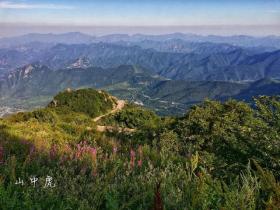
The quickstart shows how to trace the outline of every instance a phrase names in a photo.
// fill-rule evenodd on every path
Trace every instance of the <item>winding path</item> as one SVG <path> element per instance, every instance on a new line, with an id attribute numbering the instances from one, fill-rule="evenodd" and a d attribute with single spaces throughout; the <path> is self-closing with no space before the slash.
<path id="1" fill-rule="evenodd" d="M 123 100 L 117 100 L 117 103 L 115 107 L 109 112 L 103 115 L 97 117 L 92 120 L 95 122 L 96 122 L 103 118 L 104 117 L 117 112 L 123 109 L 125 105 L 125 101 Z"/>
<path id="2" fill-rule="evenodd" d="M 111 132 L 115 131 L 122 132 L 133 132 L 136 130 L 134 129 L 126 128 L 110 126 L 105 126 L 97 125 L 96 129 L 100 132 L 110 131 Z M 105 117 L 109 115 L 117 112 L 123 109 L 125 105 L 125 101 L 123 100 L 117 100 L 117 103 L 115 107 L 109 112 L 103 115 L 97 117 L 92 120 L 95 122 L 97 122 L 104 117 Z"/>

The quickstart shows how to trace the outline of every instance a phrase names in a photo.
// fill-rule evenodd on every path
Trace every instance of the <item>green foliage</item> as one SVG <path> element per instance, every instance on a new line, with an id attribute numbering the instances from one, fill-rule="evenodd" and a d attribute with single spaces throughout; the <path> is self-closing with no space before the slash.
<path id="1" fill-rule="evenodd" d="M 278 96 L 271 97 L 264 96 L 257 98 L 256 97 L 255 101 L 258 113 L 258 116 L 270 126 L 271 128 L 276 129 L 278 128 L 279 129 L 275 131 L 279 131 L 280 127 L 280 97 Z"/>
<path id="2" fill-rule="evenodd" d="M 112 109 L 115 103 L 114 99 L 107 94 L 106 92 L 94 90 L 95 89 L 79 89 L 81 90 L 71 91 L 72 90 L 62 92 L 55 96 L 53 101 L 49 105 L 49 107 L 51 107 L 55 109 L 64 109 L 67 111 L 71 110 L 69 111 L 79 112 L 87 114 L 91 117 L 95 117 L 105 113 L 109 110 Z"/>
<path id="3" fill-rule="evenodd" d="M 102 123 L 108 125 L 113 125 L 122 127 L 133 128 L 146 128 L 144 127 L 154 128 L 158 126 L 161 122 L 161 118 L 158 116 L 152 111 L 145 109 L 145 108 L 133 105 L 127 105 L 123 110 L 108 117 L 104 119 Z"/>
<path id="4" fill-rule="evenodd" d="M 152 112 L 136 106 L 129 105 L 119 112 L 107 116 L 95 123 L 92 117 L 109 112 L 112 108 L 115 100 L 105 93 L 88 90 L 60 93 L 47 108 L 25 113 L 19 113 L 4 119 L 0 120 L 0 209 L 106 209 L 111 210 L 120 209 L 154 209 L 161 205 L 166 209 L 184 209 L 195 210 L 218 209 L 249 209 L 277 209 L 280 205 L 279 165 L 280 157 L 279 134 L 280 102 L 278 97 L 262 97 L 257 99 L 254 108 L 245 103 L 232 100 L 222 103 L 214 101 L 205 101 L 202 105 L 193 107 L 183 118 L 161 118 Z M 96 123 L 125 128 L 134 128 L 133 132 L 99 132 Z M 46 175 L 52 176 L 57 187 L 50 189 L 43 188 Z M 38 186 L 34 188 L 29 182 L 29 178 L 35 175 L 39 177 Z M 18 177 L 26 180 L 26 186 L 14 185 Z"/>
<path id="5" fill-rule="evenodd" d="M 203 152 L 205 159 L 212 159 L 212 166 L 208 161 L 209 168 L 213 167 L 218 174 L 224 173 L 226 177 L 233 173 L 238 174 L 246 165 L 250 159 L 257 159 L 262 166 L 274 171 L 277 176 L 279 176 L 280 158 L 280 154 L 278 124 L 277 114 L 272 118 L 266 116 L 270 105 L 258 104 L 259 109 L 255 110 L 243 102 L 231 101 L 222 103 L 211 101 L 207 101 L 201 106 L 196 106 L 191 109 L 184 118 L 180 119 L 173 125 L 177 133 L 178 133 L 184 147 L 183 151 L 187 154 L 191 154 L 198 150 Z M 274 107 L 272 111 L 279 112 L 278 108 Z M 264 116 L 264 109 L 266 111 Z"/>
<path id="6" fill-rule="evenodd" d="M 33 118 L 39 121 L 40 122 L 53 123 L 57 120 L 57 116 L 56 115 L 52 110 L 48 109 L 39 109 L 32 112 L 27 112 L 25 113 L 21 112 L 11 116 L 9 118 L 11 121 L 16 122 L 27 121 Z"/>

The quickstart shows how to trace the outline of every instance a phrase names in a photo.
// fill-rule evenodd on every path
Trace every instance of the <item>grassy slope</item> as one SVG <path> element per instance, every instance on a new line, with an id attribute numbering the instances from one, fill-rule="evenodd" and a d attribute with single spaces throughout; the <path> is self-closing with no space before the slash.
<path id="1" fill-rule="evenodd" d="M 161 203 L 154 203 L 155 187 L 161 183 L 159 191 L 165 209 L 260 209 L 276 207 L 279 203 L 280 187 L 270 171 L 246 169 L 249 158 L 257 159 L 262 166 L 270 169 L 278 177 L 277 168 L 280 160 L 277 150 L 279 130 L 279 100 L 266 100 L 260 101 L 260 112 L 254 112 L 246 103 L 230 101 L 223 104 L 216 102 L 206 102 L 201 106 L 193 107 L 183 118 L 161 118 L 152 112 L 130 104 L 120 112 L 109 116 L 104 119 L 100 123 L 125 127 L 136 128 L 137 132 L 132 134 L 114 133 L 98 133 L 95 129 L 96 124 L 92 121 L 93 117 L 109 111 L 113 103 L 108 94 L 88 89 L 61 93 L 54 98 L 57 102 L 55 107 L 53 103 L 46 108 L 30 112 L 16 114 L 0 121 L 0 144 L 4 149 L 4 164 L 1 164 L 0 184 L 1 206 L 5 209 L 37 209 L 41 208 L 70 209 L 76 208 L 85 209 L 148 209 Z M 27 178 L 35 174 L 42 177 L 48 174 L 54 177 L 59 187 L 52 190 L 35 189 L 29 187 L 19 188 L 13 184 L 18 176 Z M 81 158 L 77 158 L 79 151 L 79 147 L 97 149 L 97 154 L 85 152 Z M 138 166 L 141 159 L 143 165 Z M 35 153 L 31 150 L 34 145 Z M 132 156 L 134 151 L 136 160 Z M 132 168 L 131 161 L 135 164 Z"/>

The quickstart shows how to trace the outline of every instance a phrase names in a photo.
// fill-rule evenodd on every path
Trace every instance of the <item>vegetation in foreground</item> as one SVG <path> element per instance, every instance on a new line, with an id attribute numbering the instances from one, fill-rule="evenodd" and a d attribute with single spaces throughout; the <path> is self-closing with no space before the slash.
<path id="1" fill-rule="evenodd" d="M 183 118 L 161 117 L 141 107 L 129 104 L 119 112 L 108 115 L 96 122 L 92 118 L 106 113 L 115 106 L 116 100 L 104 92 L 88 89 L 60 93 L 48 107 L 31 112 L 19 113 L 0 120 L 0 209 L 132 209 L 185 209 L 189 210 L 210 209 L 280 209 L 280 140 L 280 101 L 278 97 L 261 97 L 256 100 L 253 108 L 246 103 L 232 100 L 222 103 L 215 101 L 206 101 L 202 104 L 191 108 Z M 101 132 L 96 128 L 100 125 L 111 127 L 110 131 Z M 46 179 L 51 177 L 53 182 L 46 186 Z M 134 130 L 122 131 L 118 128 L 129 128 Z"/>

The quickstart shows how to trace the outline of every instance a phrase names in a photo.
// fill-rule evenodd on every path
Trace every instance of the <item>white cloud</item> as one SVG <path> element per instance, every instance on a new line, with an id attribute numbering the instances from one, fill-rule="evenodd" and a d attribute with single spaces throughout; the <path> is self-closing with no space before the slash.
<path id="1" fill-rule="evenodd" d="M 74 9 L 74 7 L 69 6 L 65 5 L 49 4 L 35 4 L 21 3 L 17 3 L 9 1 L 0 1 L 0 9 L 59 9 Z"/>

